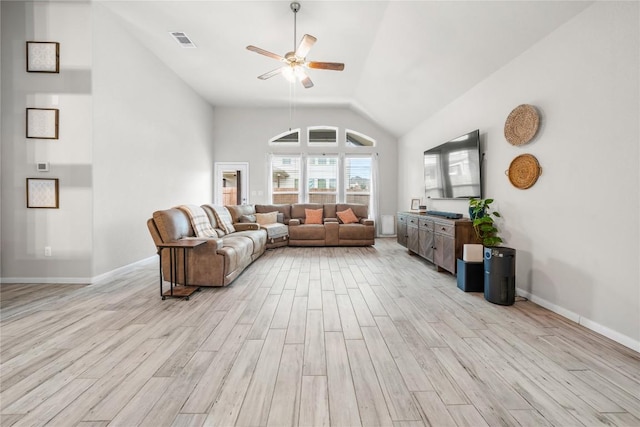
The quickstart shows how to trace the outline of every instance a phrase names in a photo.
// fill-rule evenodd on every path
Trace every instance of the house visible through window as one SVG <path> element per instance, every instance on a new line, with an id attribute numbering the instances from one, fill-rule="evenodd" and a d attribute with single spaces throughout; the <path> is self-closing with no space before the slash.
<path id="1" fill-rule="evenodd" d="M 344 165 L 345 187 L 345 201 L 348 203 L 357 203 L 369 205 L 371 196 L 372 178 L 372 160 L 371 156 L 346 156 Z"/>
<path id="2" fill-rule="evenodd" d="M 271 157 L 272 195 L 272 203 L 277 204 L 285 204 L 298 203 L 300 199 L 300 189 L 299 185 L 301 174 L 301 160 L 300 156 L 279 156 L 275 155 Z"/>
<path id="3" fill-rule="evenodd" d="M 307 157 L 307 168 L 306 170 L 308 178 L 307 194 L 309 203 L 337 203 L 337 198 L 338 165 L 338 160 L 337 156 L 331 157 L 328 156 L 316 157 Z"/>

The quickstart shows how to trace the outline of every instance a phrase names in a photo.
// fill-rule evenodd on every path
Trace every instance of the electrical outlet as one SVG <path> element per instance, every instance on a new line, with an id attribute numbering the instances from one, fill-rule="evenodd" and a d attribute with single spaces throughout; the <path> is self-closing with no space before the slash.
<path id="1" fill-rule="evenodd" d="M 48 257 L 52 256 L 52 252 L 51 247 L 48 246 L 44 248 L 44 254 L 47 258 Z"/>

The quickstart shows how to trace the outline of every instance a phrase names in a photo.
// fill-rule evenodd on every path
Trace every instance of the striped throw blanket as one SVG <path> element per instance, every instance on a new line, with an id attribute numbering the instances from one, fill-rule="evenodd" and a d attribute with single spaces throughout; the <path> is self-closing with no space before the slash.
<path id="1" fill-rule="evenodd" d="M 207 215 L 202 207 L 195 205 L 181 205 L 177 208 L 184 211 L 188 216 L 195 234 L 197 237 L 208 238 L 213 237 L 217 238 L 218 234 L 211 224 Z"/>

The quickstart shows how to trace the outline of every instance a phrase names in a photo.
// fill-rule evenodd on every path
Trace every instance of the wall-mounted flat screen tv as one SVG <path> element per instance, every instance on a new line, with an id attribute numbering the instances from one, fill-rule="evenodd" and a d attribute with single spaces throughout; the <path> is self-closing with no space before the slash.
<path id="1" fill-rule="evenodd" d="M 424 152 L 425 194 L 425 198 L 440 199 L 459 199 L 482 198 L 481 161 L 481 155 L 479 130 L 475 130 Z"/>

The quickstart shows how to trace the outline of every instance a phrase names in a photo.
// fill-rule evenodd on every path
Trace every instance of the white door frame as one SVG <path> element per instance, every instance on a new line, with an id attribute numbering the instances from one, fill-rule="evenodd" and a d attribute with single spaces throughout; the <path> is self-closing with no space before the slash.
<path id="1" fill-rule="evenodd" d="M 241 199 L 245 205 L 249 203 L 249 162 L 214 162 L 214 204 L 219 205 L 223 205 L 223 172 L 228 171 L 240 171 L 241 179 L 240 183 L 241 185 Z"/>

